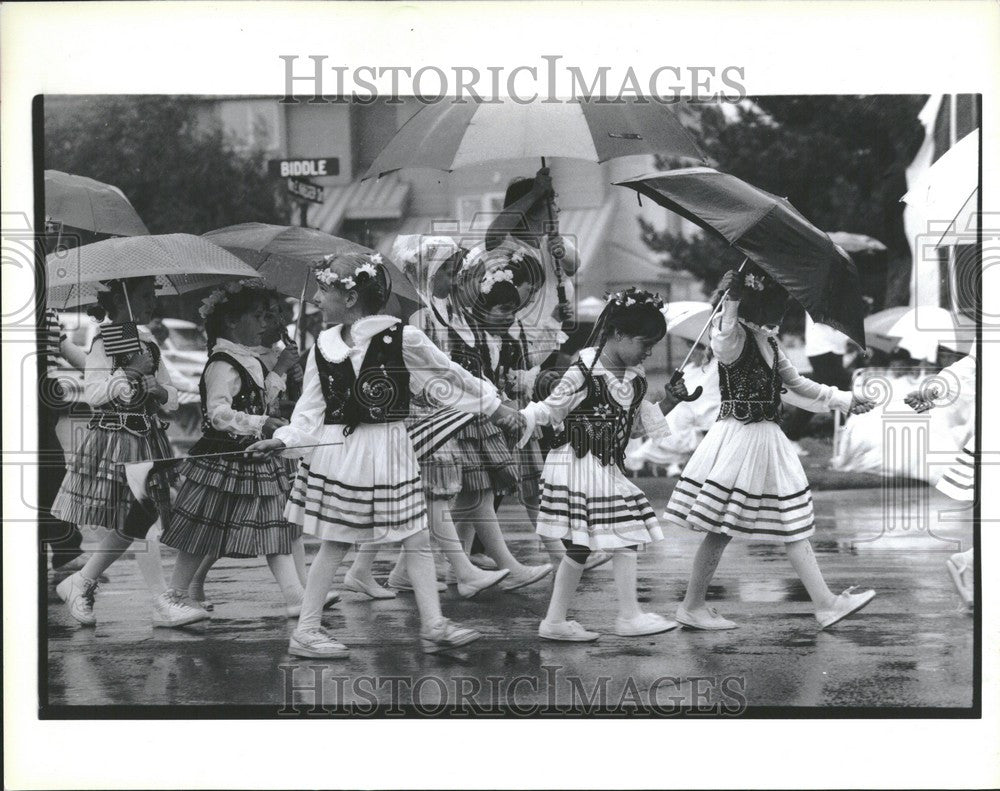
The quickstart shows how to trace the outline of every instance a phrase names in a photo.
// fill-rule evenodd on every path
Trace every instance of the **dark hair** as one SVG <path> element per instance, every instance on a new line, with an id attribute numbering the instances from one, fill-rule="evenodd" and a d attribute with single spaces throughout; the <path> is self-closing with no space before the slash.
<path id="1" fill-rule="evenodd" d="M 518 287 L 526 283 L 530 284 L 534 292 L 544 285 L 545 276 L 541 263 L 537 257 L 526 251 L 520 250 L 521 256 L 519 260 L 511 260 L 507 267 L 512 271 L 514 287 Z"/>
<path id="2" fill-rule="evenodd" d="M 613 299 L 609 301 L 600 316 L 586 345 L 598 348 L 595 363 L 614 331 L 629 336 L 660 340 L 666 335 L 666 322 L 658 296 L 640 289 L 630 288 L 621 293 L 622 300 Z M 629 305 L 624 302 L 628 299 L 634 300 L 634 304 Z"/>
<path id="3" fill-rule="evenodd" d="M 103 282 L 103 284 L 108 290 L 98 292 L 96 296 L 97 304 L 87 308 L 87 313 L 100 323 L 117 310 L 116 301 L 126 294 L 126 288 L 130 294 L 138 284 L 147 278 L 143 277 L 133 277 L 135 278 L 117 279 Z"/>
<path id="4" fill-rule="evenodd" d="M 532 191 L 534 183 L 534 179 L 529 177 L 516 177 L 509 182 L 506 190 L 502 207 L 507 208 L 527 195 Z"/>
<path id="5" fill-rule="evenodd" d="M 516 288 L 510 281 L 502 281 L 494 284 L 488 293 L 481 293 L 477 299 L 477 306 L 484 311 L 488 311 L 496 307 L 503 305 L 513 305 L 516 307 L 520 306 L 521 298 Z"/>
<path id="6" fill-rule="evenodd" d="M 257 288 L 244 288 L 228 296 L 224 301 L 217 303 L 214 309 L 205 319 L 204 325 L 207 338 L 207 345 L 210 353 L 219 338 L 225 334 L 227 322 L 235 320 L 253 310 L 259 305 L 264 304 L 269 295 L 265 290 Z"/>

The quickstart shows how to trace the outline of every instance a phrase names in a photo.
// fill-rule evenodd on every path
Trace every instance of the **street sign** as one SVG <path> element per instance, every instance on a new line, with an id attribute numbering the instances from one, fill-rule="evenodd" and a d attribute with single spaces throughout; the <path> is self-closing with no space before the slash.
<path id="1" fill-rule="evenodd" d="M 323 187 L 312 183 L 305 179 L 293 178 L 287 179 L 287 189 L 289 193 L 307 201 L 315 203 L 324 203 L 324 191 Z"/>
<path id="2" fill-rule="evenodd" d="M 308 177 L 335 176 L 339 175 L 339 157 L 328 157 L 324 158 L 274 159 L 269 161 L 269 175 L 286 178 L 291 177 Z"/>

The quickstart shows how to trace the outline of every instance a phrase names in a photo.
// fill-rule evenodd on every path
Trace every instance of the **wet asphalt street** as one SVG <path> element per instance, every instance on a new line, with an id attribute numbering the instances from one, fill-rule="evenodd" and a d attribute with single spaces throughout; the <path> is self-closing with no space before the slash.
<path id="1" fill-rule="evenodd" d="M 779 546 L 732 541 L 709 594 L 721 613 L 739 623 L 738 630 L 714 633 L 679 630 L 646 638 L 622 638 L 610 634 L 614 619 L 614 587 L 610 564 L 586 573 L 570 617 L 603 635 L 597 643 L 573 645 L 539 640 L 536 630 L 548 603 L 549 581 L 514 593 L 487 592 L 472 601 L 460 600 L 451 588 L 442 598 L 445 615 L 483 631 L 484 639 L 443 656 L 420 653 L 412 593 L 378 603 L 348 592 L 323 620 L 352 651 L 347 661 L 292 660 L 285 651 L 294 622 L 286 619 L 279 591 L 263 560 L 221 560 L 208 579 L 207 594 L 217 606 L 211 621 L 180 630 L 152 629 L 149 597 L 134 561 L 127 558 L 113 566 L 97 597 L 97 628 L 77 627 L 48 583 L 48 703 L 57 706 L 238 704 L 301 712 L 317 702 L 329 710 L 349 702 L 368 714 L 376 703 L 419 704 L 419 712 L 435 714 L 441 701 L 488 714 L 498 706 L 520 706 L 526 715 L 539 707 L 645 706 L 665 715 L 684 705 L 706 713 L 734 713 L 750 707 L 968 707 L 972 704 L 973 619 L 962 607 L 943 564 L 950 553 L 972 545 L 971 512 L 945 514 L 956 505 L 927 488 L 906 500 L 923 506 L 907 518 L 880 489 L 816 492 L 817 532 L 813 545 L 832 589 L 855 584 L 876 589 L 879 595 L 862 613 L 825 632 L 818 631 L 808 599 Z M 665 540 L 639 556 L 640 595 L 646 609 L 670 616 L 683 594 L 699 535 L 668 527 Z M 502 517 L 519 521 L 506 535 L 521 560 L 544 560 L 521 509 L 505 506 Z M 665 504 L 671 484 L 661 479 L 640 480 L 658 511 Z M 394 554 L 383 551 L 376 565 L 377 577 L 388 573 Z M 174 554 L 163 549 L 168 578 Z"/>

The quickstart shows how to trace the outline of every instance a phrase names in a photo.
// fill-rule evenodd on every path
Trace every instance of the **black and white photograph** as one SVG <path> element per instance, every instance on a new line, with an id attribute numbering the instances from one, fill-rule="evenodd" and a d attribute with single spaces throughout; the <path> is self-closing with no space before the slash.
<path id="1" fill-rule="evenodd" d="M 36 726 L 72 729 L 29 746 L 37 757 L 112 726 L 143 742 L 127 751 L 96 735 L 77 774 L 20 763 L 9 787 L 191 787 L 198 759 L 214 766 L 202 787 L 494 787 L 626 784 L 987 787 L 995 762 L 995 618 L 990 615 L 989 471 L 997 459 L 989 435 L 988 343 L 995 338 L 989 271 L 997 257 L 1000 213 L 989 211 L 997 136 L 996 78 L 825 81 L 797 91 L 760 81 L 741 58 L 639 57 L 625 30 L 600 27 L 627 12 L 668 32 L 672 4 L 537 4 L 541 27 L 575 7 L 590 12 L 588 55 L 533 37 L 504 60 L 462 45 L 436 54 L 430 38 L 338 51 L 350 31 L 485 30 L 505 4 L 269 4 L 237 4 L 258 36 L 270 10 L 278 28 L 260 80 L 157 81 L 37 79 L 4 104 L 4 129 L 16 114 L 18 205 L 4 177 L 5 571 L 17 566 L 17 591 L 5 583 L 5 649 L 17 614 L 23 676 L 4 671 Z M 645 752 L 678 728 L 702 751 L 683 777 L 631 776 L 620 759 L 579 752 L 587 735 L 557 735 L 565 718 L 603 738 L 627 718 Z M 811 776 L 769 775 L 757 762 L 745 779 L 690 728 L 712 727 L 711 740 L 732 740 L 743 719 L 813 751 Z M 911 726 L 978 729 L 965 745 L 994 744 L 965 767 L 961 741 L 941 749 L 941 776 L 891 773 L 919 756 L 885 732 Z M 458 719 L 481 731 L 516 720 L 535 734 L 460 761 L 480 767 L 468 777 L 445 769 L 458 745 L 429 731 Z M 330 746 L 363 722 L 368 730 L 349 779 L 335 776 L 350 752 L 305 770 L 306 750 L 265 757 L 271 732 Z M 51 43 L 83 36 L 113 4 L 72 5 Z M 130 58 L 163 16 L 121 3 Z M 239 29 L 238 14 L 192 35 L 191 67 L 218 30 Z M 332 37 L 287 38 L 311 8 Z M 853 752 L 884 763 L 877 781 L 850 765 Z M 482 772 L 507 752 L 526 774 Z M 193 3 L 161 35 L 199 24 Z M 217 764 L 235 749 L 250 762 L 227 773 Z M 995 26 L 996 6 L 959 2 Z M 504 33 L 535 24 L 528 13 L 502 21 Z M 31 53 L 7 50 L 10 63 L 32 69 Z M 387 739 L 415 740 L 392 758 Z M 151 76 L 170 67 L 141 59 Z"/>

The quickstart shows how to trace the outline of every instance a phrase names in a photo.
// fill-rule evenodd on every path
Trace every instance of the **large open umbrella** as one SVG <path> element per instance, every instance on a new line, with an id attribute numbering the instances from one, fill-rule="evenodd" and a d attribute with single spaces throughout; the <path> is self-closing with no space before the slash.
<path id="1" fill-rule="evenodd" d="M 688 219 L 736 248 L 770 275 L 817 321 L 838 329 L 863 347 L 865 343 L 863 319 L 865 312 L 857 269 L 847 254 L 833 243 L 828 235 L 808 222 L 786 199 L 772 195 L 730 175 L 705 167 L 696 167 L 651 174 L 619 183 Z"/>
<path id="2" fill-rule="evenodd" d="M 469 165 L 495 161 L 530 158 L 561 157 L 603 162 L 620 157 L 656 153 L 705 161 L 703 156 L 671 107 L 654 102 L 639 102 L 631 97 L 619 103 L 581 100 L 519 104 L 512 101 L 490 102 L 471 101 L 464 103 L 442 102 L 422 107 L 400 129 L 374 161 L 364 178 L 378 177 L 405 168 L 427 168 L 450 171 Z"/>
<path id="3" fill-rule="evenodd" d="M 117 187 L 89 178 L 47 169 L 44 174 L 45 208 L 46 216 L 49 221 L 65 226 L 96 233 L 123 236 L 149 235 L 149 231 L 123 192 Z"/>
<path id="4" fill-rule="evenodd" d="M 244 223 L 210 231 L 202 237 L 225 249 L 249 264 L 272 286 L 281 293 L 305 301 L 313 295 L 317 287 L 312 271 L 313 265 L 327 255 L 351 252 L 372 253 L 370 249 L 344 239 L 310 228 L 259 223 Z M 395 266 L 390 268 L 396 272 L 392 279 L 393 296 L 387 309 L 395 315 L 417 309 L 419 299 L 412 284 Z"/>
<path id="5" fill-rule="evenodd" d="M 886 246 L 878 240 L 867 235 L 840 231 L 827 233 L 831 240 L 838 246 L 850 254 L 871 254 L 887 251 Z"/>
<path id="6" fill-rule="evenodd" d="M 956 323 L 954 315 L 944 308 L 933 306 L 911 306 L 885 309 L 864 319 L 870 345 L 883 351 L 890 352 L 897 348 L 903 349 L 916 359 L 936 362 L 939 346 L 961 353 L 968 353 L 974 340 L 974 330 L 962 330 Z"/>
<path id="7" fill-rule="evenodd" d="M 665 304 L 662 311 L 666 320 L 668 334 L 697 343 L 701 335 L 701 331 L 714 309 L 709 302 L 691 301 L 676 301 Z"/>
<path id="8" fill-rule="evenodd" d="M 968 238 L 975 234 L 978 219 L 976 194 L 979 187 L 979 161 L 980 133 L 978 129 L 970 133 L 942 155 L 931 167 L 920 176 L 901 200 L 910 205 L 921 208 L 928 220 L 947 224 L 943 231 L 937 230 L 940 235 L 939 244 L 949 235 L 963 235 Z"/>
<path id="9" fill-rule="evenodd" d="M 60 311 L 95 302 L 100 281 L 155 275 L 157 290 L 161 294 L 179 294 L 203 288 L 210 279 L 215 282 L 236 277 L 257 277 L 256 271 L 231 253 L 197 236 L 185 234 L 171 234 L 113 238 L 47 256 L 46 265 L 49 304 Z"/>

